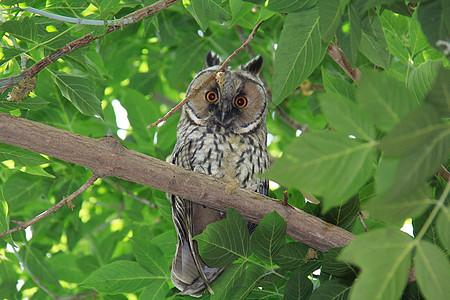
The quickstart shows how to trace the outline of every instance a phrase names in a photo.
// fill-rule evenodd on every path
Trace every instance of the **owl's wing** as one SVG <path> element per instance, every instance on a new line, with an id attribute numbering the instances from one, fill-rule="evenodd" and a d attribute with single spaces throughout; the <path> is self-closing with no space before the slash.
<path id="1" fill-rule="evenodd" d="M 178 275 L 172 277 L 180 286 L 183 292 L 193 295 L 204 289 L 205 286 L 212 293 L 214 293 L 210 287 L 208 277 L 212 277 L 212 281 L 224 270 L 216 269 L 210 269 L 209 276 L 205 275 L 205 267 L 199 255 L 198 250 L 192 239 L 194 235 L 193 210 L 195 204 L 190 201 L 186 200 L 174 195 L 170 195 L 172 209 L 173 219 L 176 229 L 178 237 L 178 243 L 173 266 L 172 275 L 175 271 Z M 193 170 L 191 163 L 192 153 L 191 141 L 184 143 L 177 143 L 172 154 L 168 160 L 172 163 L 181 166 L 186 169 Z M 196 278 L 199 275 L 203 282 L 196 280 L 193 284 L 189 285 L 183 284 Z M 177 268 L 181 265 L 181 269 Z"/>

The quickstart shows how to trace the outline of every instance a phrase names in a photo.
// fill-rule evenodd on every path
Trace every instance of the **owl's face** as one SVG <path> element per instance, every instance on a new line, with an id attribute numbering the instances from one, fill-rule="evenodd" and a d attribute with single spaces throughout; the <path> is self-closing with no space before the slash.
<path id="1" fill-rule="evenodd" d="M 208 127 L 221 126 L 226 130 L 238 134 L 242 134 L 250 132 L 264 122 L 267 109 L 267 101 L 266 92 L 262 83 L 257 76 L 261 69 L 263 61 L 261 55 L 250 61 L 240 69 L 235 70 L 227 69 L 222 72 L 217 73 L 215 77 L 186 104 L 184 113 L 195 123 L 199 125 Z M 218 69 L 221 62 L 217 55 L 212 52 L 208 52 L 206 59 L 206 69 L 197 74 L 189 86 L 187 94 L 198 87 L 204 82 Z"/>

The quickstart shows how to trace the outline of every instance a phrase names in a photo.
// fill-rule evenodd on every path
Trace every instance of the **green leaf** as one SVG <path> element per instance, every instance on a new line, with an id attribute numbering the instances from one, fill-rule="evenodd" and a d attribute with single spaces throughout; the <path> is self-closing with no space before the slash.
<path id="1" fill-rule="evenodd" d="M 0 58 L 0 66 L 14 58 L 19 57 L 24 51 L 25 50 L 14 48 L 9 48 L 3 47 L 2 49 L 2 53 L 3 55 L 1 60 Z M 1 27 L 0 25 L 0 29 L 1 31 Z"/>
<path id="2" fill-rule="evenodd" d="M 9 230 L 9 221 L 8 210 L 8 206 L 3 194 L 3 189 L 1 185 L 0 187 L 0 232 L 4 232 Z M 7 235 L 2 238 L 6 241 L 6 242 L 12 245 L 14 245 L 11 235 Z"/>
<path id="3" fill-rule="evenodd" d="M 350 295 L 351 299 L 399 299 L 406 285 L 408 277 L 410 265 L 411 255 L 413 248 L 413 238 L 397 229 L 389 228 L 371 231 L 362 235 L 357 238 L 344 248 L 341 254 L 341 259 L 361 267 L 361 272 L 351 291 Z"/>
<path id="4" fill-rule="evenodd" d="M 246 263 L 235 263 L 227 267 L 224 272 L 211 286 L 211 287 L 214 292 L 215 293 L 211 295 L 211 299 L 230 299 L 230 295 L 232 294 L 235 289 L 237 284 L 241 281 L 243 276 L 244 276 L 245 272 Z"/>
<path id="5" fill-rule="evenodd" d="M 321 40 L 319 29 L 319 15 L 317 7 L 309 10 L 296 13 L 291 13 L 287 15 L 284 27 L 282 31 L 278 48 L 275 55 L 273 89 L 273 104 L 276 106 L 302 83 L 314 70 L 322 60 L 327 46 Z"/>
<path id="6" fill-rule="evenodd" d="M 49 163 L 51 163 L 51 161 L 47 159 L 43 156 L 37 153 L 9 145 L 0 143 L 0 162 L 8 160 L 13 160 L 16 168 L 20 168 L 25 166 L 30 167 L 37 166 Z"/>
<path id="7" fill-rule="evenodd" d="M 337 131 L 347 136 L 352 135 L 361 140 L 369 141 L 375 139 L 375 130 L 374 126 L 365 113 L 357 104 L 347 99 L 340 95 L 329 93 L 319 95 L 319 101 L 323 112 L 331 127 Z"/>
<path id="8" fill-rule="evenodd" d="M 301 267 L 306 272 L 304 265 L 311 262 L 317 262 L 318 253 L 307 245 L 297 242 L 292 242 L 283 246 L 275 255 L 273 259 L 275 263 L 281 267 L 289 270 L 299 268 Z"/>
<path id="9" fill-rule="evenodd" d="M 21 169 L 21 171 L 29 174 L 34 175 L 46 177 L 51 178 L 56 178 L 55 176 L 51 174 L 46 171 L 40 166 L 35 166 L 33 167 L 25 167 Z"/>
<path id="10" fill-rule="evenodd" d="M 425 97 L 431 89 L 432 86 L 435 81 L 436 77 L 437 77 L 440 66 L 442 66 L 442 62 L 438 61 L 434 61 L 430 60 L 422 64 L 417 68 L 412 70 L 409 77 L 408 86 L 412 88 L 418 102 L 422 103 Z"/>
<path id="11" fill-rule="evenodd" d="M 417 10 L 415 10 L 411 19 L 410 18 L 409 31 L 409 45 L 412 58 L 414 59 L 418 53 L 419 53 L 429 46 L 427 45 L 429 45 L 418 20 L 417 14 Z"/>
<path id="12" fill-rule="evenodd" d="M 323 216 L 324 220 L 330 223 L 345 229 L 350 232 L 353 227 L 357 218 L 358 214 L 360 210 L 360 202 L 358 197 L 352 197 L 351 199 L 339 206 L 331 209 Z"/>
<path id="13" fill-rule="evenodd" d="M 31 245 L 27 245 L 20 250 L 20 255 L 21 255 L 25 265 L 36 278 L 39 278 L 40 281 L 46 283 L 50 285 L 54 288 L 61 287 L 56 276 L 56 272 L 47 261 L 43 254 L 39 252 L 36 248 Z"/>
<path id="14" fill-rule="evenodd" d="M 369 201 L 363 208 L 367 209 L 370 213 L 371 218 L 384 221 L 390 224 L 397 224 L 403 221 L 407 218 L 414 218 L 419 216 L 433 203 L 429 198 L 429 188 L 427 184 L 422 184 L 416 187 L 413 187 L 405 192 L 401 193 L 395 193 L 392 197 L 387 191 L 387 194 L 379 194 L 371 199 Z"/>
<path id="15" fill-rule="evenodd" d="M 386 135 L 382 140 L 380 144 L 381 149 L 388 155 L 393 156 L 401 156 L 416 151 L 424 146 L 432 144 L 435 139 L 439 138 L 443 139 L 450 134 L 450 125 L 446 123 L 441 122 L 437 112 L 431 105 L 424 105 L 410 113 L 395 126 L 393 130 Z"/>
<path id="16" fill-rule="evenodd" d="M 429 1 L 422 1 L 419 6 L 417 10 L 418 15 L 418 19 L 421 25 L 423 31 L 429 43 L 438 50 L 443 51 L 447 48 L 443 45 L 438 46 L 437 43 L 439 40 L 449 42 L 450 30 L 450 26 L 447 13 L 450 7 L 448 2 L 439 0 L 431 0 Z"/>
<path id="17" fill-rule="evenodd" d="M 323 255 L 322 269 L 321 270 L 326 273 L 336 277 L 343 278 L 347 279 L 356 277 L 358 271 L 355 267 L 345 262 L 338 260 L 338 257 L 341 252 L 342 248 L 333 248 Z"/>
<path id="18" fill-rule="evenodd" d="M 246 298 L 261 279 L 266 275 L 264 267 L 256 264 L 252 264 L 246 269 L 245 273 L 244 280 L 241 280 L 237 283 L 233 293 L 232 294 L 232 299 L 246 299 Z"/>
<path id="19" fill-rule="evenodd" d="M 341 26 L 341 28 L 337 30 L 336 34 L 341 50 L 345 53 L 347 58 L 351 64 L 355 65 L 360 47 L 362 31 L 361 24 L 360 10 L 356 7 L 356 3 L 351 3 L 348 7 L 346 14 L 349 22 Z M 346 24 L 350 26 L 349 30 L 347 30 Z"/>
<path id="20" fill-rule="evenodd" d="M 114 231 L 116 232 L 111 232 L 107 235 L 105 234 L 101 240 L 96 239 L 94 242 L 95 246 L 96 257 L 98 258 L 100 265 L 104 265 L 110 261 L 118 242 L 124 238 L 124 234 L 119 231 Z"/>
<path id="21" fill-rule="evenodd" d="M 130 117 L 129 120 L 134 132 L 142 139 L 148 143 L 153 143 L 154 132 L 151 130 L 147 130 L 146 126 L 151 123 L 159 117 L 157 113 L 158 107 L 153 101 L 149 101 L 145 99 L 144 95 L 136 90 L 128 88 L 123 88 L 121 91 L 121 95 L 122 95 L 120 103 L 127 111 L 130 116 L 133 116 L 133 118 Z"/>
<path id="22" fill-rule="evenodd" d="M 424 106 L 411 113 L 393 130 L 393 134 L 382 141 L 382 148 L 388 153 L 395 155 L 404 154 L 398 160 L 396 167 L 395 174 L 390 197 L 398 196 L 416 187 L 422 183 L 430 176 L 436 172 L 440 164 L 448 158 L 448 153 L 450 145 L 450 125 L 446 123 L 433 123 L 440 120 L 432 116 L 437 115 L 433 107 L 427 106 Z M 411 123 L 414 118 L 418 124 L 417 127 Z M 411 148 L 406 149 L 402 146 L 407 143 Z M 408 129 L 413 131 L 408 133 Z M 399 149 L 394 149 L 396 145 Z M 407 168 L 408 172 L 404 172 Z M 395 136 L 397 140 L 394 141 Z"/>
<path id="23" fill-rule="evenodd" d="M 16 38 L 23 41 L 31 43 L 36 43 L 37 35 L 37 30 L 36 26 L 33 21 L 33 18 L 24 17 L 19 20 L 15 20 L 7 21 L 0 25 L 0 31 L 7 32 Z"/>
<path id="24" fill-rule="evenodd" d="M 250 239 L 248 229 L 246 223 L 240 214 L 235 209 L 230 207 L 228 210 L 226 219 L 213 223 L 209 224 L 201 234 L 194 237 L 198 244 L 201 257 L 206 264 L 211 267 L 223 267 L 231 263 L 238 258 L 242 257 L 244 258 L 248 257 L 249 251 L 249 245 Z"/>
<path id="25" fill-rule="evenodd" d="M 449 223 L 450 225 L 450 216 L 447 206 L 446 208 L 442 208 L 442 211 L 440 212 L 436 222 L 438 234 L 440 239 L 442 243 L 449 252 L 450 248 L 450 229 L 448 225 Z"/>
<path id="26" fill-rule="evenodd" d="M 247 15 L 248 15 L 254 5 L 250 3 L 243 2 L 242 0 L 230 0 L 230 9 L 232 17 L 231 22 L 229 23 L 234 24 L 238 21 L 239 21 Z"/>
<path id="27" fill-rule="evenodd" d="M 346 80 L 340 77 L 335 77 L 328 73 L 326 69 L 322 65 L 322 79 L 325 90 L 333 94 L 338 94 L 347 98 L 353 101 L 355 100 L 355 92 L 356 88 L 350 83 Z"/>
<path id="28" fill-rule="evenodd" d="M 60 89 L 63 96 L 69 100 L 80 112 L 86 115 L 91 116 L 97 115 L 103 118 L 103 112 L 100 101 L 95 94 L 94 89 L 93 81 L 90 76 L 84 75 L 80 75 L 70 74 L 62 72 L 57 72 L 53 77 L 54 81 Z"/>
<path id="29" fill-rule="evenodd" d="M 20 102 L 0 101 L 0 108 L 4 108 L 8 110 L 23 109 L 38 110 L 42 109 L 48 105 L 50 103 L 41 98 L 42 97 L 36 96 L 38 97 L 29 97 L 25 99 Z"/>
<path id="30" fill-rule="evenodd" d="M 446 279 L 450 278 L 450 264 L 447 257 L 438 246 L 435 245 L 426 241 L 419 241 L 416 248 L 416 254 L 414 259 L 416 268 L 415 268 L 418 284 L 422 292 L 427 299 L 447 299 L 450 294 L 450 286 L 446 280 Z"/>
<path id="31" fill-rule="evenodd" d="M 437 77 L 435 81 L 425 99 L 425 102 L 433 104 L 435 106 L 441 117 L 448 118 L 450 117 L 450 90 L 448 82 L 450 82 L 450 70 L 447 69 L 441 66 L 440 70 L 438 72 Z"/>
<path id="32" fill-rule="evenodd" d="M 80 258 L 75 255 L 68 253 L 61 253 L 51 257 L 48 262 L 53 268 L 58 276 L 58 279 L 63 280 L 67 282 L 74 283 L 80 283 L 87 277 L 83 273 L 79 268 L 76 261 Z"/>
<path id="33" fill-rule="evenodd" d="M 175 250 L 177 242 L 177 238 L 176 234 L 174 230 L 170 231 L 167 231 L 155 237 L 151 240 L 151 242 L 159 247 L 162 251 L 166 258 L 168 258 L 172 259 L 175 253 Z"/>
<path id="34" fill-rule="evenodd" d="M 104 266 L 94 272 L 84 281 L 80 285 L 86 288 L 93 288 L 100 293 L 109 294 L 129 293 L 133 293 L 152 283 L 154 280 L 165 279 L 164 277 L 152 275 L 140 266 L 137 262 L 120 260 Z"/>
<path id="35" fill-rule="evenodd" d="M 285 240 L 287 223 L 275 210 L 262 218 L 255 230 L 252 236 L 251 241 L 251 248 L 254 254 L 259 258 L 268 262 L 272 265 L 273 263 L 273 257 L 282 246 L 286 244 Z"/>
<path id="36" fill-rule="evenodd" d="M 2 184 L 5 198 L 8 202 L 10 213 L 16 214 L 22 209 L 29 205 L 33 201 L 39 200 L 39 195 L 41 195 L 43 186 L 41 180 L 37 180 L 38 177 L 22 173 L 16 173 L 10 177 Z"/>
<path id="37" fill-rule="evenodd" d="M 389 11 L 384 11 L 381 17 L 383 28 L 388 45 L 390 52 L 403 63 L 408 64 L 410 60 L 409 52 L 407 46 L 406 39 L 400 29 L 405 27 L 403 24 L 407 25 L 408 19 L 407 17 L 400 16 Z"/>
<path id="38" fill-rule="evenodd" d="M 351 287 L 338 279 L 331 279 L 320 284 L 320 286 L 316 289 L 314 291 L 309 299 L 312 300 L 339 300 L 348 299 Z"/>
<path id="39" fill-rule="evenodd" d="M 419 217 L 412 219 L 412 224 L 415 237 L 424 229 L 424 226 L 428 226 L 421 240 L 425 240 L 437 245 L 440 245 L 440 241 L 439 232 L 437 229 L 437 219 L 434 217 L 430 225 L 429 221 L 428 221 L 435 206 L 430 206 L 426 212 Z"/>
<path id="40" fill-rule="evenodd" d="M 164 276 L 168 273 L 169 269 L 169 265 L 166 260 L 160 248 L 147 240 L 143 240 L 131 239 L 132 248 L 132 252 L 136 259 L 138 263 L 148 271 L 156 275 Z"/>
<path id="41" fill-rule="evenodd" d="M 152 299 L 157 300 L 166 298 L 166 296 L 169 291 L 169 287 L 166 280 L 152 280 L 152 282 L 147 286 L 143 289 L 139 297 L 139 300 L 148 300 Z"/>
<path id="42" fill-rule="evenodd" d="M 191 0 L 189 4 L 185 3 L 187 9 L 195 19 L 199 25 L 202 31 L 206 31 L 208 27 L 208 22 L 213 21 L 222 22 L 231 19 L 231 15 L 229 11 L 228 12 L 228 7 L 223 5 L 221 0 Z"/>
<path id="43" fill-rule="evenodd" d="M 267 174 L 269 178 L 288 186 L 298 187 L 311 193 L 324 196 L 323 206 L 324 212 L 328 211 L 331 207 L 336 206 L 344 202 L 357 192 L 360 187 L 366 182 L 370 175 L 375 157 L 375 151 L 373 143 L 361 143 L 350 138 L 330 132 L 321 132 L 319 133 L 304 133 L 284 150 L 283 156 L 274 163 Z"/>
<path id="44" fill-rule="evenodd" d="M 269 1 L 267 8 L 273 11 L 288 13 L 297 12 L 307 10 L 314 6 L 316 4 L 317 0 L 278 0 L 274 1 Z M 264 0 L 263 3 L 261 4 L 264 4 Z"/>
<path id="45" fill-rule="evenodd" d="M 347 0 L 319 0 L 320 30 L 321 37 L 324 42 L 329 42 L 335 34 L 338 27 L 341 23 L 341 20 L 345 9 L 348 2 Z"/>
<path id="46" fill-rule="evenodd" d="M 368 71 L 362 74 L 356 93 L 356 98 L 362 109 L 365 111 L 378 127 L 385 131 L 389 131 L 411 110 L 418 105 L 413 96 L 410 90 L 405 87 L 402 83 L 382 72 Z"/>
<path id="47" fill-rule="evenodd" d="M 361 21 L 362 33 L 360 50 L 372 63 L 385 69 L 389 69 L 390 56 L 387 43 L 382 27 L 380 17 L 375 13 L 368 11 Z"/>
<path id="48" fill-rule="evenodd" d="M 365 1 L 363 8 L 365 10 L 371 9 L 372 7 L 384 4 L 390 4 L 394 3 L 399 0 L 369 0 Z"/>
<path id="49" fill-rule="evenodd" d="M 300 269 L 297 269 L 292 275 L 288 281 L 285 288 L 284 299 L 308 299 L 311 294 L 313 290 L 313 286 L 312 282 L 308 279 Z"/>

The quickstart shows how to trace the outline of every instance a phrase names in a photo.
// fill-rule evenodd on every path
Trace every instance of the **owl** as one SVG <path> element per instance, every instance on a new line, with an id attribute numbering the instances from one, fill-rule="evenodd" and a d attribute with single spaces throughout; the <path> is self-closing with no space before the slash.
<path id="1" fill-rule="evenodd" d="M 258 76 L 263 64 L 262 56 L 258 56 L 236 70 L 228 68 L 220 72 L 184 105 L 177 129 L 177 140 L 172 154 L 168 157 L 167 161 L 193 171 L 212 176 L 227 183 L 228 193 L 237 187 L 246 188 L 268 195 L 268 181 L 256 175 L 265 172 L 269 166 L 269 157 L 266 149 L 267 131 L 265 122 L 268 103 L 265 88 Z M 173 219 L 178 239 L 177 246 L 171 269 L 171 278 L 174 285 L 184 294 L 200 297 L 206 288 L 211 292 L 210 285 L 226 268 L 213 268 L 205 264 L 200 258 L 197 243 L 191 239 L 204 231 L 207 225 L 224 218 L 225 213 L 172 195 L 168 195 L 171 202 Z M 187 95 L 200 86 L 219 68 L 222 63 L 219 57 L 213 52 L 209 52 L 206 57 L 205 68 L 197 74 L 187 89 Z M 248 223 L 249 231 L 253 231 L 256 225 Z"/>

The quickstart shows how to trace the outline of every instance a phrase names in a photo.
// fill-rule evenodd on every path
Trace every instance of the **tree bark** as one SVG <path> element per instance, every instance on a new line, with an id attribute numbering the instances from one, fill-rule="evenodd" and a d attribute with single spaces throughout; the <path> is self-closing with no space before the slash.
<path id="1" fill-rule="evenodd" d="M 257 222 L 265 215 L 275 210 L 287 221 L 287 235 L 320 251 L 325 252 L 330 248 L 346 246 L 355 236 L 349 232 L 289 205 L 283 205 L 281 201 L 250 191 L 238 188 L 230 196 L 224 192 L 227 184 L 206 175 L 193 172 L 124 147 L 115 137 L 106 137 L 95 139 L 73 133 L 47 125 L 0 112 L 0 142 L 15 146 L 79 165 L 89 169 L 98 177 L 108 177 L 112 176 L 144 185 L 220 210 L 225 211 L 231 206 L 241 213 L 244 218 L 253 222 Z"/>

